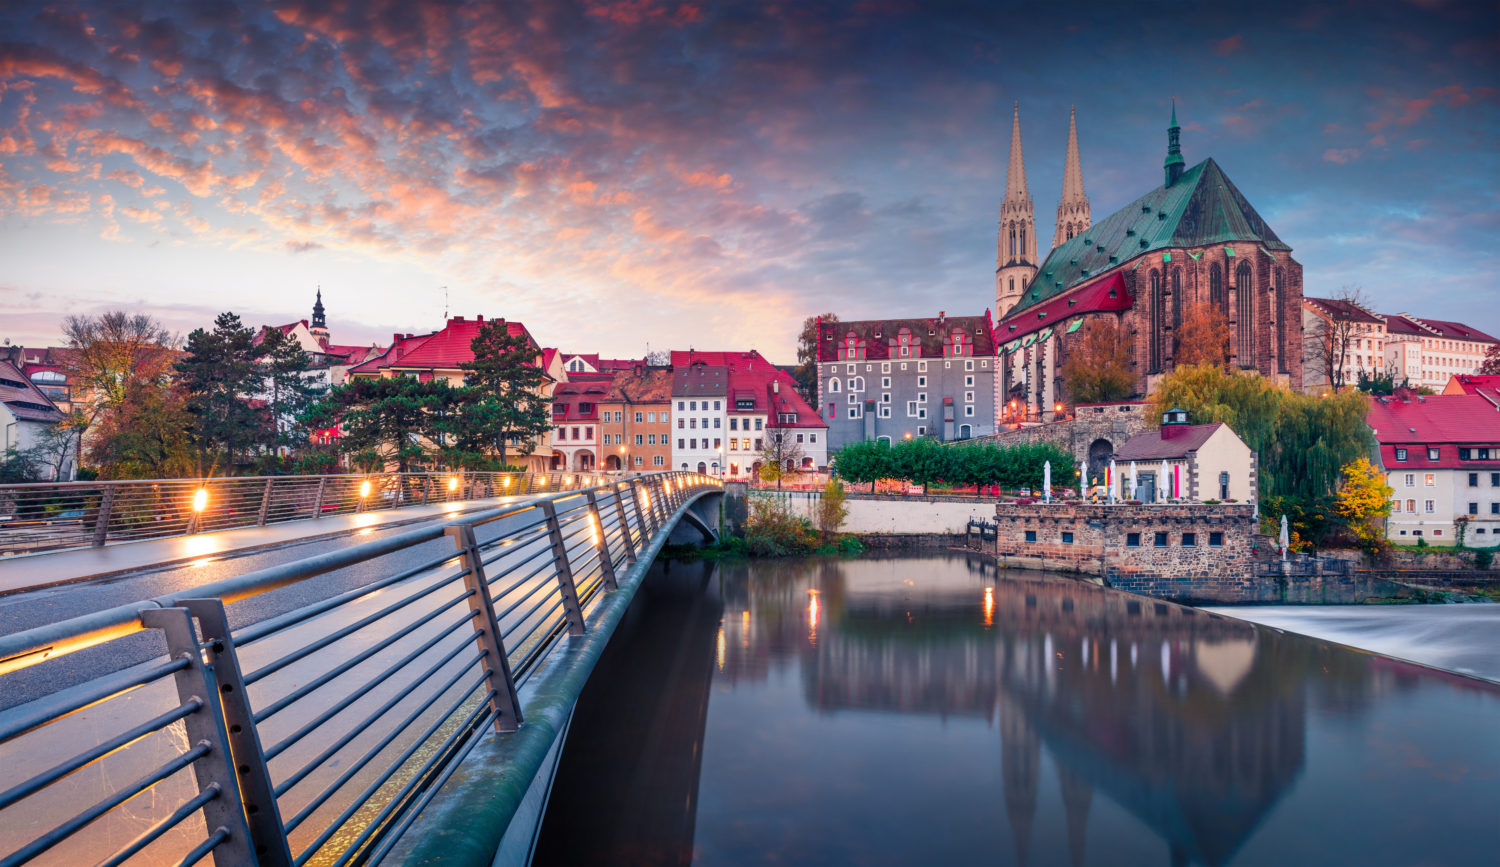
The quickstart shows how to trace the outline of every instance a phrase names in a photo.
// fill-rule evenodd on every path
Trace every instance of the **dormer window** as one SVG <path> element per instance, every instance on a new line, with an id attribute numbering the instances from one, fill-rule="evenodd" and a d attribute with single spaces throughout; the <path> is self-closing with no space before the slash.
<path id="1" fill-rule="evenodd" d="M 898 356 L 901 358 L 907 358 L 911 357 L 912 340 L 912 335 L 909 328 L 903 327 L 899 330 L 897 338 Z"/>

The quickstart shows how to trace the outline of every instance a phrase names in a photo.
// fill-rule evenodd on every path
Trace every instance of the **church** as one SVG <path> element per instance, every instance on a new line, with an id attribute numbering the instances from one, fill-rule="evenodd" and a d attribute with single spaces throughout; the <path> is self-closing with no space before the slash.
<path id="1" fill-rule="evenodd" d="M 1070 117 L 1064 178 L 1050 254 L 1039 259 L 1032 201 L 1027 188 L 1017 105 L 1013 121 L 1005 199 L 1001 207 L 996 269 L 996 348 L 1000 358 L 995 401 L 999 423 L 1049 419 L 1056 404 L 1069 404 L 1060 371 L 1086 320 L 1111 317 L 1129 343 L 1137 397 L 1145 395 L 1174 365 L 1176 331 L 1196 305 L 1209 304 L 1230 324 L 1231 365 L 1300 389 L 1302 379 L 1302 266 L 1291 257 L 1291 248 L 1274 233 L 1212 158 L 1187 168 L 1179 144 L 1180 128 L 1173 107 L 1162 185 L 1094 224 L 1082 179 L 1075 115 Z"/>

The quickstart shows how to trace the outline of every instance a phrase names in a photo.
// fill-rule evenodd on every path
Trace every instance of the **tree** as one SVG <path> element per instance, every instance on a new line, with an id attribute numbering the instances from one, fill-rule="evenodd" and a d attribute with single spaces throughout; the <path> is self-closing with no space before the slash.
<path id="1" fill-rule="evenodd" d="M 470 344 L 474 359 L 459 365 L 466 373 L 466 385 L 459 408 L 463 430 L 459 438 L 482 443 L 498 452 L 502 464 L 508 464 L 508 451 L 514 447 L 526 454 L 534 451 L 538 438 L 551 429 L 550 402 L 544 392 L 548 378 L 540 363 L 538 349 L 524 333 L 512 335 L 503 319 L 484 324 Z"/>
<path id="2" fill-rule="evenodd" d="M 841 450 L 830 457 L 830 463 L 839 477 L 854 483 L 870 483 L 872 492 L 877 481 L 889 477 L 891 445 L 885 440 L 873 440 L 846 444 Z"/>
<path id="3" fill-rule="evenodd" d="M 1342 480 L 1336 499 L 1335 509 L 1355 537 L 1365 548 L 1379 548 L 1384 540 L 1383 526 L 1379 522 L 1390 515 L 1394 491 L 1386 481 L 1384 473 L 1363 456 L 1345 465 L 1341 470 Z"/>
<path id="4" fill-rule="evenodd" d="M 837 534 L 848 514 L 844 485 L 837 479 L 830 479 L 826 484 L 821 498 L 818 503 L 816 515 L 817 526 L 825 542 Z"/>
<path id="5" fill-rule="evenodd" d="M 308 429 L 297 422 L 327 391 L 325 385 L 317 379 L 311 358 L 294 337 L 277 329 L 268 329 L 257 353 L 260 363 L 260 392 L 268 403 L 267 427 L 260 437 L 260 443 L 276 454 L 282 449 L 299 450 L 309 441 Z"/>
<path id="6" fill-rule="evenodd" d="M 206 477 L 214 475 L 221 462 L 227 467 L 247 458 L 266 423 L 264 414 L 250 404 L 262 385 L 253 331 L 243 325 L 237 315 L 227 312 L 217 316 L 212 332 L 197 328 L 188 337 L 185 356 L 176 363 L 177 384 L 185 395 L 187 408 L 193 417 L 190 433 L 199 454 L 199 475 Z"/>
<path id="7" fill-rule="evenodd" d="M 840 320 L 835 313 L 826 313 L 819 316 L 812 316 L 805 319 L 798 337 L 797 360 L 798 364 L 793 375 L 798 393 L 811 405 L 817 405 L 817 385 L 818 381 L 817 358 L 818 325 L 820 321 L 826 323 L 836 323 Z"/>
<path id="8" fill-rule="evenodd" d="M 1121 337 L 1118 326 L 1112 319 L 1094 318 L 1089 320 L 1075 340 L 1070 341 L 1062 371 L 1065 389 L 1069 397 L 1076 403 L 1102 403 L 1120 400 L 1130 396 L 1134 389 L 1134 377 L 1130 368 L 1131 355 L 1129 346 Z"/>
<path id="9" fill-rule="evenodd" d="M 377 379 L 356 379 L 337 387 L 304 414 L 301 422 L 315 429 L 341 428 L 340 447 L 358 465 L 367 469 L 379 469 L 394 462 L 399 472 L 408 472 L 412 464 L 426 454 L 421 439 L 430 431 L 430 417 L 434 406 L 450 405 L 458 399 L 457 391 L 444 380 L 421 382 L 409 376 Z"/>
<path id="10" fill-rule="evenodd" d="M 26 450 L 32 460 L 46 471 L 42 474 L 54 481 L 66 481 L 64 471 L 70 459 L 77 453 L 79 437 L 85 425 L 81 411 L 75 410 L 68 417 L 44 430 L 35 438 L 32 446 Z"/>
<path id="11" fill-rule="evenodd" d="M 10 445 L 0 456 L 0 484 L 15 484 L 42 481 L 43 470 L 29 450 L 20 450 Z"/>
<path id="12" fill-rule="evenodd" d="M 1306 335 L 1304 356 L 1313 378 L 1323 377 L 1335 391 L 1340 391 L 1348 384 L 1347 371 L 1353 367 L 1349 364 L 1354 341 L 1373 317 L 1366 310 L 1368 301 L 1359 287 L 1345 285 L 1326 303 L 1315 303 L 1316 321 Z"/>
<path id="13" fill-rule="evenodd" d="M 173 348 L 177 341 L 157 319 L 145 314 L 132 314 L 117 310 L 97 315 L 71 315 L 64 318 L 62 330 L 69 350 L 64 359 L 64 366 L 72 387 L 75 406 L 83 406 L 87 424 L 93 424 L 101 415 L 120 407 L 133 387 L 141 383 L 163 383 L 171 369 Z"/>
<path id="14" fill-rule="evenodd" d="M 779 429 L 769 429 L 760 454 L 761 461 L 760 476 L 762 480 L 768 482 L 775 481 L 779 490 L 783 479 L 795 475 L 796 468 L 800 466 L 804 456 L 803 450 L 790 433 Z"/>
<path id="15" fill-rule="evenodd" d="M 1230 357 L 1231 330 L 1225 315 L 1210 304 L 1204 303 L 1190 307 L 1177 331 L 1173 366 L 1179 368 L 1187 366 L 1206 365 L 1223 369 L 1228 369 Z"/>
<path id="16" fill-rule="evenodd" d="M 1491 345 L 1477 372 L 1479 375 L 1500 375 L 1500 343 L 1496 343 Z"/>
<path id="17" fill-rule="evenodd" d="M 146 479 L 187 477 L 195 474 L 196 462 L 188 430 L 193 421 L 180 390 L 147 382 L 135 382 L 125 394 L 120 411 L 107 414 L 91 432 L 88 454 L 90 463 L 99 469 L 99 477 L 105 479 Z"/>

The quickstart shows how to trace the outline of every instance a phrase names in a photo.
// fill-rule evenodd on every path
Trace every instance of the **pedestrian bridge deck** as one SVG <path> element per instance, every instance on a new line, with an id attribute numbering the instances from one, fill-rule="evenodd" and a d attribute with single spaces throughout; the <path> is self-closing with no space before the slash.
<path id="1" fill-rule="evenodd" d="M 134 855 L 189 864 L 212 852 L 218 864 L 356 864 L 416 856 L 434 843 L 490 863 L 530 781 L 562 731 L 571 706 L 652 559 L 681 521 L 711 532 L 721 483 L 695 474 L 670 472 L 516 503 L 179 593 L 0 638 L 0 689 L 8 671 L 55 664 L 73 651 L 144 631 L 161 635 L 162 657 L 0 713 L 0 864 L 121 862 Z M 233 628 L 237 601 L 446 536 L 454 547 L 427 562 L 287 614 Z M 483 814 L 468 816 L 460 833 L 444 816 L 454 788 L 489 784 Z M 499 778 L 465 771 L 445 786 L 470 754 L 506 764 Z"/>

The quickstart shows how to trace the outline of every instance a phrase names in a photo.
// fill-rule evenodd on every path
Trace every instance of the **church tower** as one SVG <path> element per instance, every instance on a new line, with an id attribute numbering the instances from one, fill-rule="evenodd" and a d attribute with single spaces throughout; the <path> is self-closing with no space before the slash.
<path id="1" fill-rule="evenodd" d="M 1076 110 L 1070 108 L 1070 120 L 1062 191 L 1057 210 L 1056 230 L 1052 244 L 1053 248 L 1060 246 L 1066 241 L 1088 229 L 1091 225 L 1089 205 L 1083 186 L 1076 127 Z"/>
<path id="2" fill-rule="evenodd" d="M 319 285 L 317 293 L 309 331 L 322 342 L 326 342 L 329 333 L 326 324 L 326 318 L 324 306 L 321 299 L 321 289 Z"/>
<path id="3" fill-rule="evenodd" d="M 1026 182 L 1019 121 L 1019 108 L 1015 104 L 1005 197 L 1001 208 L 997 249 L 996 290 L 997 319 L 1002 318 L 1020 299 L 1036 273 L 1038 262 L 1033 206 Z"/>

